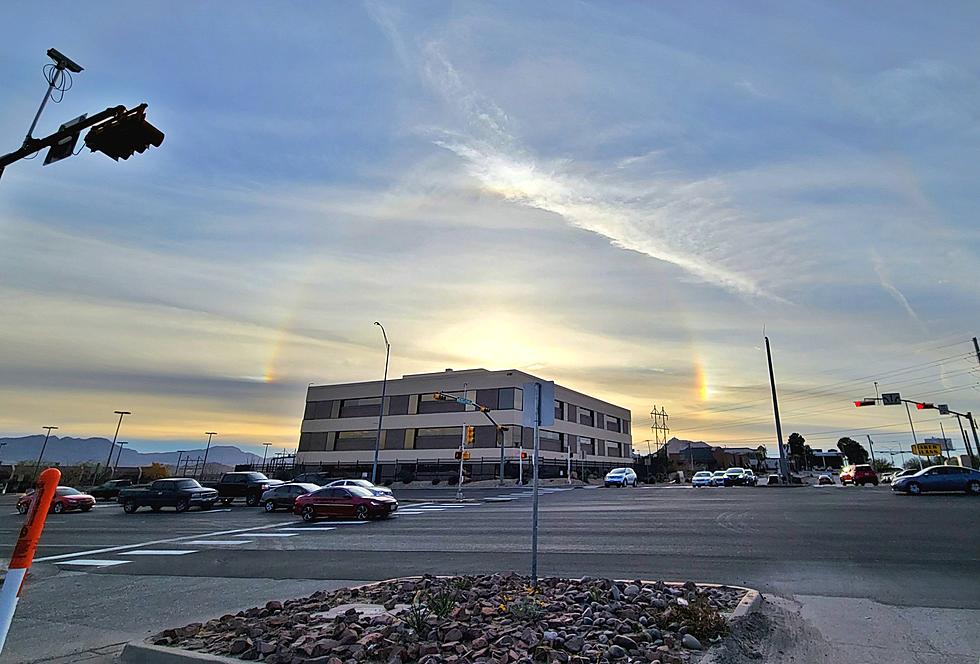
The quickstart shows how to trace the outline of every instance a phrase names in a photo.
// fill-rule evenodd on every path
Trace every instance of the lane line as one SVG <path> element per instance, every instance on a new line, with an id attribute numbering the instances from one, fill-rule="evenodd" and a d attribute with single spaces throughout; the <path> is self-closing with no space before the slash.
<path id="1" fill-rule="evenodd" d="M 120 554 L 118 555 L 141 556 L 176 556 L 196 553 L 196 550 L 136 550 Z"/>
<path id="2" fill-rule="evenodd" d="M 322 527 L 309 526 L 305 527 L 298 527 L 284 528 L 280 530 L 287 531 L 294 531 L 298 533 L 305 532 L 322 532 L 334 530 L 336 528 L 330 527 Z"/>
<path id="3" fill-rule="evenodd" d="M 193 541 L 185 542 L 186 544 L 195 545 L 239 545 L 251 543 L 251 540 L 197 540 Z"/>
<path id="4" fill-rule="evenodd" d="M 81 559 L 77 560 L 63 561 L 55 564 L 64 565 L 72 565 L 83 566 L 102 567 L 112 566 L 129 563 L 132 561 L 124 560 L 111 560 L 89 559 Z"/>
<path id="5" fill-rule="evenodd" d="M 235 537 L 263 537 L 267 538 L 272 537 L 286 537 L 293 536 L 297 533 L 287 532 L 278 532 L 276 533 L 253 533 L 238 535 Z"/>
<path id="6" fill-rule="evenodd" d="M 128 545 L 124 545 L 93 550 L 80 551 L 80 552 L 35 558 L 33 562 L 44 562 L 77 558 L 82 556 L 122 551 L 163 544 L 169 544 L 177 542 L 187 542 L 191 540 L 200 540 L 200 538 L 228 535 L 259 530 L 265 530 L 277 527 L 282 524 L 269 524 L 269 525 L 240 529 L 219 531 L 151 541 Z"/>

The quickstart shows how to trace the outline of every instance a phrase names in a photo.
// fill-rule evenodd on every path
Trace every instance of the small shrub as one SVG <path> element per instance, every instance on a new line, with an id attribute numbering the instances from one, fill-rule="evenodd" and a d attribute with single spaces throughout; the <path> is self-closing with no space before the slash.
<path id="1" fill-rule="evenodd" d="M 416 599 L 406 611 L 402 619 L 405 625 L 420 635 L 426 634 L 430 627 L 427 622 L 430 613 L 428 607 L 418 601 L 418 596 Z"/>
<path id="2" fill-rule="evenodd" d="M 456 591 L 452 589 L 444 589 L 433 593 L 427 598 L 426 605 L 431 612 L 440 618 L 446 618 L 456 606 L 458 600 Z"/>
<path id="3" fill-rule="evenodd" d="M 719 611 L 710 605 L 706 598 L 701 597 L 691 602 L 686 606 L 672 605 L 662 614 L 661 625 L 667 625 L 674 622 L 688 625 L 691 634 L 700 640 L 705 640 L 726 634 L 728 630 L 728 623 Z"/>
<path id="4" fill-rule="evenodd" d="M 529 598 L 520 598 L 507 606 L 507 611 L 516 619 L 529 622 L 540 620 L 544 614 L 543 602 Z"/>

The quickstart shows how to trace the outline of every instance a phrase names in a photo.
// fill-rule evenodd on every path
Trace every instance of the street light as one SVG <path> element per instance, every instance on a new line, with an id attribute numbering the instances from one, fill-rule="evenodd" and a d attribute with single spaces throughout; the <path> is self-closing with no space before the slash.
<path id="1" fill-rule="evenodd" d="M 264 446 L 262 463 L 263 473 L 265 470 L 266 457 L 269 447 L 274 443 L 270 442 L 266 442 L 261 444 Z"/>
<path id="2" fill-rule="evenodd" d="M 203 461 L 201 471 L 201 478 L 203 479 L 204 475 L 206 472 L 206 464 L 210 446 L 212 437 L 213 435 L 217 435 L 217 432 L 204 432 L 208 437 L 206 450 Z"/>
<path id="3" fill-rule="evenodd" d="M 126 441 L 121 441 L 117 444 L 119 448 L 117 454 L 115 465 L 113 466 L 112 475 L 114 476 L 116 471 L 117 471 L 123 447 L 124 446 L 130 443 Z"/>
<path id="4" fill-rule="evenodd" d="M 384 326 L 379 322 L 375 320 L 374 324 L 381 328 L 386 348 L 386 355 L 380 407 L 377 432 L 372 469 L 372 483 L 376 483 L 378 476 L 378 465 L 381 435 L 382 431 L 386 390 L 387 375 L 390 353 L 390 344 L 388 340 Z"/>
<path id="5" fill-rule="evenodd" d="M 36 463 L 31 482 L 33 483 L 36 479 L 40 464 L 42 460 L 50 434 L 52 430 L 56 430 L 60 427 L 54 426 L 45 426 L 41 428 L 46 429 L 46 434 L 38 459 Z"/>
<path id="6" fill-rule="evenodd" d="M 120 411 L 118 410 L 113 412 L 119 415 L 119 419 L 117 423 L 117 427 L 114 434 L 107 459 L 106 470 L 108 471 L 111 465 L 112 456 L 118 435 L 123 417 L 132 413 L 128 411 Z"/>

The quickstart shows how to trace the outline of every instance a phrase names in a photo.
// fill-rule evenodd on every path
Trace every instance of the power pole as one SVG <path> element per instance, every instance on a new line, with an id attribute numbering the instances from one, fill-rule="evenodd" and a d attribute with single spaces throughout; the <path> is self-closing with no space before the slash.
<path id="1" fill-rule="evenodd" d="M 664 443 L 666 443 L 669 432 L 668 421 L 669 416 L 664 407 L 661 407 L 659 413 L 655 404 L 650 413 L 653 423 L 651 427 L 655 437 L 654 442 L 659 445 L 662 437 Z"/>
<path id="2" fill-rule="evenodd" d="M 980 363 L 980 342 L 978 342 L 978 338 L 976 336 L 972 338 L 972 339 L 977 357 L 978 363 L 979 365 Z"/>
<path id="3" fill-rule="evenodd" d="M 874 463 L 875 459 L 874 455 L 873 442 L 870 435 L 866 435 L 869 443 L 870 453 L 870 459 L 872 468 L 874 469 Z"/>
<path id="4" fill-rule="evenodd" d="M 786 461 L 778 407 L 777 393 L 772 361 L 770 343 L 767 335 L 765 341 L 772 398 L 779 454 L 779 466 L 781 478 L 785 482 L 789 483 L 789 475 Z"/>

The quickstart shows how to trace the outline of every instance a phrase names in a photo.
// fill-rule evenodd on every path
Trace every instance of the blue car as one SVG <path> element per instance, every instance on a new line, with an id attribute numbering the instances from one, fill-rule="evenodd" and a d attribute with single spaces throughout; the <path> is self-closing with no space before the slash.
<path id="1" fill-rule="evenodd" d="M 891 487 L 893 491 L 916 495 L 927 492 L 965 492 L 972 495 L 980 495 L 980 471 L 958 466 L 939 465 L 926 468 L 911 475 L 901 477 L 893 481 Z"/>

